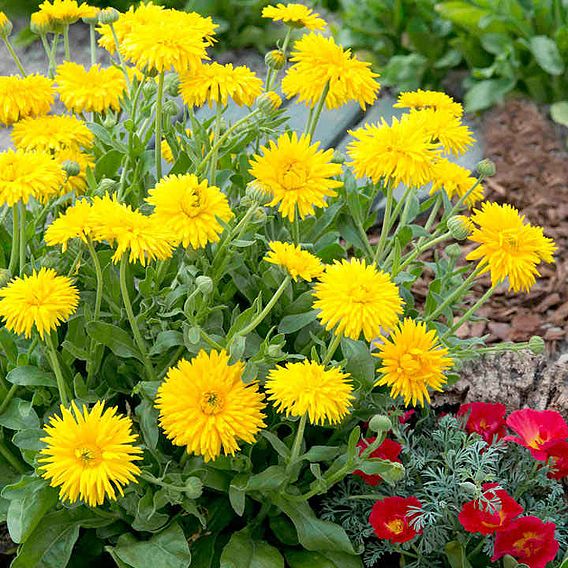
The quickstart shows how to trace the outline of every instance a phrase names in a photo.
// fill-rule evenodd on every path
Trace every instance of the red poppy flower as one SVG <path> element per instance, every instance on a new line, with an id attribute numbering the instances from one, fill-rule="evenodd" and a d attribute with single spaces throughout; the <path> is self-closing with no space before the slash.
<path id="1" fill-rule="evenodd" d="M 456 416 L 467 416 L 467 421 L 465 427 L 466 431 L 470 433 L 476 432 L 489 444 L 499 438 L 502 438 L 506 433 L 506 425 L 505 420 L 506 408 L 505 404 L 495 403 L 474 402 L 461 405 Z"/>
<path id="2" fill-rule="evenodd" d="M 554 559 L 559 549 L 559 544 L 554 537 L 555 523 L 545 522 L 535 516 L 527 516 L 513 520 L 506 529 L 496 533 L 494 548 L 493 562 L 507 554 L 512 556 L 521 563 L 525 563 L 531 568 L 543 568 Z"/>
<path id="3" fill-rule="evenodd" d="M 374 458 L 378 458 L 394 462 L 401 463 L 399 457 L 402 447 L 399 443 L 390 439 L 385 439 L 378 448 L 371 453 L 369 457 Z M 367 483 L 372 486 L 375 486 L 382 482 L 380 475 L 369 475 L 360 470 L 356 470 L 352 473 L 359 476 Z M 371 437 L 369 438 L 363 438 L 357 445 L 360 454 L 370 445 L 376 440 L 376 437 Z"/>
<path id="4" fill-rule="evenodd" d="M 401 543 L 409 541 L 423 531 L 417 531 L 410 525 L 409 518 L 409 507 L 421 507 L 420 501 L 415 497 L 404 498 L 395 496 L 396 497 L 388 497 L 378 501 L 374 504 L 369 518 L 369 522 L 378 538 L 388 540 L 393 543 Z"/>
<path id="5" fill-rule="evenodd" d="M 484 496 L 492 501 L 495 495 L 500 501 L 500 509 L 492 513 L 482 504 L 477 500 L 473 500 L 464 504 L 459 514 L 458 519 L 466 531 L 473 533 L 480 533 L 484 535 L 488 535 L 500 530 L 507 526 L 512 520 L 523 512 L 523 507 L 516 502 L 505 490 L 501 489 L 494 490 L 499 485 L 495 483 L 487 483 L 483 485 Z"/>
<path id="6" fill-rule="evenodd" d="M 568 476 L 568 440 L 558 439 L 557 440 L 553 440 L 544 445 L 543 448 L 547 455 L 547 461 L 549 461 L 551 469 L 548 474 L 548 478 L 561 479 Z"/>
<path id="7" fill-rule="evenodd" d="M 512 412 L 509 416 L 506 421 L 508 427 L 515 432 L 518 436 L 507 436 L 503 439 L 507 441 L 512 441 L 528 448 L 534 458 L 541 461 L 546 461 L 547 457 L 547 453 L 543 448 L 544 445 L 553 440 L 568 438 L 568 425 L 559 413 L 555 411 L 547 410 L 540 411 L 532 409 L 523 409 Z"/>
<path id="8" fill-rule="evenodd" d="M 409 409 L 404 412 L 403 413 L 399 418 L 399 423 L 401 424 L 405 424 L 409 422 L 415 414 L 417 412 L 413 409 Z"/>

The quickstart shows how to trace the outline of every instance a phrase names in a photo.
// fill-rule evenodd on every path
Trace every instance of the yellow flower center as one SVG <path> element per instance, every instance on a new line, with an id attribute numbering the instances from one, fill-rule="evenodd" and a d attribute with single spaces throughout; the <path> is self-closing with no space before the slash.
<path id="1" fill-rule="evenodd" d="M 424 352 L 422 349 L 414 348 L 402 355 L 399 361 L 399 367 L 396 371 L 400 374 L 404 373 L 411 376 L 420 371 L 423 371 L 425 365 L 423 360 Z"/>
<path id="2" fill-rule="evenodd" d="M 387 528 L 393 533 L 398 535 L 399 534 L 403 532 L 405 526 L 402 520 L 400 519 L 396 519 L 386 523 Z"/>
<path id="3" fill-rule="evenodd" d="M 523 534 L 523 536 L 515 542 L 513 546 L 516 551 L 524 553 L 526 556 L 530 556 L 532 553 L 537 551 L 541 544 L 537 540 L 539 536 L 538 533 L 528 532 Z"/>
<path id="4" fill-rule="evenodd" d="M 202 397 L 201 404 L 201 410 L 206 414 L 210 415 L 214 415 L 219 413 L 223 410 L 224 406 L 224 402 L 222 398 L 219 394 L 213 391 L 209 391 L 204 393 Z"/>
<path id="5" fill-rule="evenodd" d="M 75 450 L 75 456 L 81 464 L 86 467 L 92 467 L 96 465 L 100 462 L 100 452 L 97 448 L 87 447 L 83 447 Z"/>
<path id="6" fill-rule="evenodd" d="M 192 218 L 198 215 L 200 211 L 201 200 L 200 199 L 200 195 L 198 191 L 194 190 L 191 194 L 187 200 L 183 200 L 180 202 L 180 206 L 183 213 L 188 217 Z"/>
<path id="7" fill-rule="evenodd" d="M 292 160 L 283 166 L 282 185 L 287 191 L 293 191 L 303 189 L 306 185 L 308 177 L 308 171 L 304 164 L 297 161 L 292 161 Z"/>
<path id="8" fill-rule="evenodd" d="M 511 251 L 517 251 L 519 247 L 518 231 L 515 229 L 510 229 L 499 232 L 499 245 Z"/>
<path id="9" fill-rule="evenodd" d="M 371 293 L 371 289 L 368 285 L 362 284 L 356 286 L 351 292 L 349 296 L 352 303 L 363 304 L 368 304 Z"/>

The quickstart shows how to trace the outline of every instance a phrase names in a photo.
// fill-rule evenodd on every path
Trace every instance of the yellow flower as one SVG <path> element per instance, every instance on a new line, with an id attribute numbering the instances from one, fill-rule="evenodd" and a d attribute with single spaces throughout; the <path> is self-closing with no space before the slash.
<path id="1" fill-rule="evenodd" d="M 472 216 L 472 221 L 478 226 L 468 239 L 481 245 L 466 256 L 467 260 L 480 260 L 479 265 L 484 267 L 483 273 L 490 272 L 492 284 L 496 285 L 508 279 L 509 289 L 517 292 L 523 290 L 528 292 L 540 274 L 536 268 L 541 262 L 554 263 L 553 254 L 557 247 L 552 239 L 545 237 L 542 228 L 526 222 L 524 217 L 512 205 L 483 202 L 480 210 L 476 210 Z"/>
<path id="2" fill-rule="evenodd" d="M 430 135 L 414 120 L 407 115 L 400 120 L 393 118 L 391 126 L 383 121 L 374 125 L 368 124 L 364 127 L 349 133 L 356 139 L 348 145 L 347 151 L 352 160 L 351 164 L 357 177 L 361 178 L 368 177 L 375 183 L 384 180 L 391 183 L 395 186 L 402 183 L 410 187 L 420 187 L 432 180 L 432 163 L 439 155 L 441 151 L 439 145 L 432 143 Z"/>
<path id="3" fill-rule="evenodd" d="M 12 141 L 18 149 L 29 151 L 33 150 L 56 151 L 67 148 L 77 149 L 81 147 L 88 148 L 92 146 L 94 136 L 85 123 L 74 116 L 62 115 L 50 115 L 34 118 L 28 118 L 15 125 L 12 132 Z"/>
<path id="4" fill-rule="evenodd" d="M 280 3 L 276 6 L 268 6 L 262 9 L 262 16 L 266 18 L 270 18 L 274 21 L 281 21 L 288 25 L 295 28 L 300 28 L 304 27 L 310 30 L 323 30 L 326 26 L 325 21 L 316 13 L 305 5 L 296 3 L 285 4 Z"/>
<path id="5" fill-rule="evenodd" d="M 440 191 L 444 191 L 450 199 L 456 196 L 461 199 L 477 182 L 476 187 L 464 201 L 465 205 L 471 208 L 479 201 L 483 199 L 484 191 L 482 184 L 478 182 L 476 178 L 472 176 L 470 171 L 463 167 L 444 158 L 434 161 L 432 168 L 432 186 L 430 194 Z"/>
<path id="6" fill-rule="evenodd" d="M 264 388 L 268 394 L 268 400 L 274 403 L 278 411 L 285 411 L 287 416 L 302 416 L 307 413 L 310 424 L 323 424 L 326 420 L 331 423 L 338 423 L 348 414 L 351 402 L 354 398 L 350 375 L 342 372 L 340 368 L 335 367 L 326 370 L 324 366 L 312 361 L 305 360 L 297 363 L 288 363 L 270 371 Z"/>
<path id="7" fill-rule="evenodd" d="M 230 98 L 239 106 L 245 105 L 251 106 L 263 90 L 263 81 L 246 66 L 239 66 L 235 67 L 231 64 L 221 65 L 215 62 L 210 64 L 204 64 L 193 67 L 180 75 L 180 95 L 187 106 L 202 106 L 207 102 L 211 107 L 214 102 L 225 106 Z"/>
<path id="8" fill-rule="evenodd" d="M 403 302 L 395 285 L 388 274 L 379 270 L 372 265 L 368 265 L 362 260 L 352 258 L 348 261 L 343 260 L 327 266 L 324 274 L 314 288 L 314 308 L 320 310 L 318 316 L 327 331 L 335 328 L 333 332 L 357 340 L 362 332 L 367 342 L 375 339 L 384 330 L 389 330 L 396 324 L 401 313 Z"/>
<path id="9" fill-rule="evenodd" d="M 26 77 L 12 76 L 0 76 L 0 122 L 8 126 L 26 117 L 43 115 L 49 112 L 54 100 L 53 80 L 35 73 Z"/>
<path id="10" fill-rule="evenodd" d="M 223 350 L 219 352 L 214 350 L 209 354 L 202 350 L 190 362 L 182 358 L 175 367 L 171 367 L 157 393 L 156 406 L 159 410 L 159 421 L 167 437 L 177 446 L 186 446 L 187 452 L 203 456 L 206 462 L 216 459 L 222 452 L 226 455 L 234 455 L 239 449 L 239 442 L 253 443 L 259 430 L 265 426 L 263 411 L 265 407 L 262 394 L 259 393 L 256 383 L 245 384 L 242 379 L 244 365 L 241 361 L 230 366 L 228 354 Z"/>
<path id="11" fill-rule="evenodd" d="M 202 64 L 202 60 L 207 59 L 206 49 L 208 44 L 202 18 L 198 19 L 185 13 L 174 10 L 162 10 L 157 18 L 153 18 L 145 23 L 137 23 L 128 31 L 120 44 L 120 48 L 124 58 L 134 64 L 141 70 L 152 70 L 163 72 L 174 69 L 180 73 Z"/>
<path id="12" fill-rule="evenodd" d="M 273 241 L 269 243 L 270 250 L 264 258 L 267 262 L 283 267 L 296 282 L 300 278 L 311 282 L 313 279 L 321 276 L 324 270 L 321 260 L 299 246 L 287 243 L 277 241 Z"/>
<path id="13" fill-rule="evenodd" d="M 54 196 L 58 195 L 65 181 L 65 175 L 59 164 L 49 154 L 41 152 L 34 152 L 28 153 L 20 150 L 14 151 L 10 149 L 0 154 L 0 205 L 14 206 L 19 200 L 26 204 L 32 197 L 43 202 Z"/>
<path id="14" fill-rule="evenodd" d="M 43 340 L 45 334 L 56 328 L 62 322 L 67 321 L 77 308 L 79 297 L 79 293 L 68 277 L 58 275 L 53 269 L 41 268 L 39 272 L 33 271 L 32 275 L 13 279 L 10 283 L 0 290 L 0 315 L 4 321 L 7 329 L 18 334 L 23 334 L 26 338 L 30 337 L 34 325 Z"/>
<path id="15" fill-rule="evenodd" d="M 175 161 L 175 158 L 173 154 L 172 150 L 166 138 L 163 138 L 161 144 L 161 152 L 162 158 L 172 165 Z M 192 136 L 191 128 L 190 130 L 189 128 L 184 131 L 188 138 Z M 182 140 L 181 135 L 176 136 L 177 141 L 181 144 Z M 213 135 L 214 137 L 214 133 L 210 133 Z"/>
<path id="16" fill-rule="evenodd" d="M 185 247 L 191 246 L 196 249 L 205 247 L 209 243 L 218 242 L 223 229 L 221 222 L 227 223 L 233 216 L 227 197 L 215 186 L 209 186 L 207 180 L 199 181 L 196 175 L 192 174 L 167 176 L 158 182 L 154 189 L 149 190 L 149 196 L 146 201 L 155 207 L 153 216 L 159 224 L 167 225 L 174 236 L 176 245 L 180 243 Z"/>
<path id="17" fill-rule="evenodd" d="M 68 177 L 60 193 L 63 194 L 70 192 L 74 192 L 78 194 L 84 193 L 87 187 L 87 168 L 94 170 L 95 164 L 94 155 L 84 152 L 74 148 L 65 148 L 54 153 L 54 158 L 60 165 L 67 161 L 71 161 L 75 162 L 79 165 L 80 171 L 78 175 Z"/>
<path id="18" fill-rule="evenodd" d="M 263 156 L 255 155 L 251 163 L 251 175 L 255 178 L 260 188 L 272 197 L 269 207 L 278 205 L 282 215 L 293 221 L 296 215 L 296 208 L 300 218 L 314 214 L 314 207 L 327 207 L 326 197 L 336 196 L 334 189 L 341 186 L 341 182 L 330 178 L 341 174 L 342 169 L 340 164 L 331 163 L 334 150 L 320 151 L 318 142 L 310 146 L 310 138 L 303 134 L 299 139 L 295 132 L 291 134 L 283 133 L 276 142 L 270 141 L 269 146 L 261 149 Z"/>
<path id="19" fill-rule="evenodd" d="M 49 246 L 62 245 L 62 252 L 66 252 L 69 240 L 79 238 L 85 243 L 92 233 L 91 222 L 91 206 L 89 202 L 83 199 L 77 201 L 63 212 L 50 224 L 45 233 L 45 241 Z"/>
<path id="20" fill-rule="evenodd" d="M 98 401 L 89 412 L 85 404 L 80 410 L 73 401 L 70 409 L 60 406 L 61 415 L 51 415 L 49 424 L 44 427 L 46 436 L 41 440 L 48 446 L 41 450 L 39 459 L 41 476 L 48 480 L 51 486 L 59 488 L 60 499 L 73 503 L 80 499 L 93 507 L 104 503 L 105 497 L 116 501 L 117 493 L 123 496 L 123 487 L 135 481 L 141 470 L 134 462 L 142 459 L 142 449 L 134 445 L 137 435 L 132 432 L 132 422 L 130 418 L 118 414 L 116 407 L 104 408 L 104 402 Z"/>
<path id="21" fill-rule="evenodd" d="M 455 117 L 460 118 L 463 114 L 463 108 L 461 104 L 456 102 L 449 96 L 442 92 L 423 90 L 419 89 L 416 91 L 400 93 L 397 103 L 393 107 L 398 108 L 423 109 L 431 109 L 450 112 Z"/>
<path id="22" fill-rule="evenodd" d="M 59 26 L 70 25 L 82 18 L 86 18 L 95 17 L 99 10 L 84 3 L 79 4 L 76 0 L 45 0 L 39 7 L 37 14 L 46 19 L 52 27 L 52 30 Z"/>
<path id="23" fill-rule="evenodd" d="M 174 238 L 170 228 L 153 216 L 146 216 L 131 207 L 105 195 L 104 197 L 94 199 L 91 211 L 92 217 L 92 231 L 95 239 L 99 241 L 106 241 L 117 249 L 112 258 L 115 263 L 119 262 L 124 254 L 129 254 L 129 262 L 133 263 L 139 261 L 144 267 L 148 261 L 157 260 L 164 260 L 172 257 L 173 249 L 173 242 Z"/>
<path id="24" fill-rule="evenodd" d="M 78 113 L 85 112 L 103 113 L 111 110 L 120 111 L 120 98 L 124 95 L 127 86 L 125 77 L 121 70 L 115 67 L 101 68 L 99 64 L 91 66 L 88 70 L 83 66 L 73 62 L 65 62 L 57 67 L 57 73 L 55 79 L 57 84 L 56 88 L 62 102 L 68 110 Z"/>
<path id="25" fill-rule="evenodd" d="M 290 59 L 292 64 L 282 82 L 282 89 L 287 98 L 297 96 L 299 101 L 311 108 L 316 106 L 327 86 L 329 91 L 326 97 L 326 107 L 334 110 L 350 101 L 357 101 L 363 110 L 369 105 L 373 105 L 380 87 L 375 78 L 379 76 L 371 71 L 369 63 L 361 62 L 349 51 L 336 44 L 332 37 L 328 38 L 312 33 L 305 35 L 295 43 Z"/>
<path id="26" fill-rule="evenodd" d="M 379 352 L 373 354 L 382 360 L 382 367 L 378 370 L 383 375 L 375 384 L 390 386 L 392 399 L 402 395 L 405 405 L 424 405 L 424 401 L 430 402 L 429 388 L 440 392 L 447 379 L 443 373 L 452 366 L 453 360 L 448 356 L 448 349 L 439 345 L 435 330 L 428 331 L 425 324 L 406 318 L 384 343 L 379 345 Z"/>
<path id="27" fill-rule="evenodd" d="M 13 24 L 12 23 L 3 11 L 0 11 L 0 37 L 5 37 L 9 36 L 13 28 Z"/>

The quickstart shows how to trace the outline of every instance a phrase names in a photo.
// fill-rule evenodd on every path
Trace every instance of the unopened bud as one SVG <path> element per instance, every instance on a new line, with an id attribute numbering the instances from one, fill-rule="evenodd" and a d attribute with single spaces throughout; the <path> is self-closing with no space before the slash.
<path id="1" fill-rule="evenodd" d="M 471 497 L 475 497 L 477 495 L 478 491 L 477 487 L 474 483 L 470 482 L 463 482 L 458 485 L 464 494 Z"/>
<path id="2" fill-rule="evenodd" d="M 11 34 L 13 27 L 12 23 L 5 14 L 4 12 L 0 11 L 0 37 L 7 38 Z"/>
<path id="3" fill-rule="evenodd" d="M 39 35 L 44 35 L 51 31 L 52 31 L 51 21 L 46 17 L 44 13 L 40 12 L 36 12 L 31 15 L 30 25 L 30 29 L 34 34 Z"/>
<path id="4" fill-rule="evenodd" d="M 98 19 L 101 24 L 108 25 L 114 24 L 120 17 L 120 13 L 114 8 L 111 7 L 100 10 L 98 15 Z"/>
<path id="5" fill-rule="evenodd" d="M 454 215 L 448 219 L 447 224 L 448 229 L 454 239 L 458 240 L 464 240 L 473 232 L 474 228 L 473 222 L 467 217 L 462 215 Z"/>
<path id="6" fill-rule="evenodd" d="M 282 356 L 283 354 L 282 350 L 280 345 L 269 345 L 268 349 L 267 350 L 267 355 L 272 358 L 277 358 Z"/>
<path id="7" fill-rule="evenodd" d="M 179 94 L 179 87 L 180 83 L 178 74 L 172 73 L 165 76 L 164 87 L 167 94 L 173 97 L 177 97 Z"/>
<path id="8" fill-rule="evenodd" d="M 460 245 L 456 243 L 452 243 L 445 248 L 446 253 L 450 258 L 455 259 L 459 258 L 462 252 L 461 246 Z"/>
<path id="9" fill-rule="evenodd" d="M 211 278 L 207 276 L 201 275 L 195 279 L 196 287 L 205 295 L 211 294 L 213 290 L 213 282 Z"/>
<path id="10" fill-rule="evenodd" d="M 187 497 L 191 499 L 198 499 L 202 495 L 203 489 L 203 482 L 198 477 L 192 476 L 187 479 L 185 483 L 185 492 Z"/>
<path id="11" fill-rule="evenodd" d="M 259 223 L 263 223 L 265 222 L 267 218 L 267 214 L 264 208 L 262 207 L 258 207 L 255 212 L 253 218 L 255 222 Z"/>
<path id="12" fill-rule="evenodd" d="M 385 415 L 374 415 L 369 422 L 369 428 L 373 431 L 378 433 L 382 432 L 386 432 L 392 429 L 392 423 L 389 417 Z"/>
<path id="13" fill-rule="evenodd" d="M 269 114 L 277 110 L 281 106 L 282 102 L 281 98 L 278 94 L 273 91 L 269 91 L 259 96 L 256 101 L 256 105 L 259 110 L 265 114 Z"/>
<path id="14" fill-rule="evenodd" d="M 143 93 L 146 98 L 150 98 L 154 96 L 157 91 L 157 86 L 154 81 L 149 81 L 144 85 L 143 89 Z"/>
<path id="15" fill-rule="evenodd" d="M 11 277 L 10 271 L 6 269 L 0 269 L 0 286 L 4 286 L 9 280 Z"/>
<path id="16" fill-rule="evenodd" d="M 258 181 L 252 181 L 247 185 L 245 193 L 245 197 L 249 200 L 249 204 L 250 203 L 254 202 L 260 205 L 266 205 L 271 199 L 269 194 L 262 187 Z"/>
<path id="17" fill-rule="evenodd" d="M 62 169 L 66 172 L 67 176 L 70 177 L 78 176 L 81 172 L 80 165 L 76 161 L 68 160 L 64 160 L 61 165 Z"/>
<path id="18" fill-rule="evenodd" d="M 106 128 L 111 128 L 117 124 L 117 117 L 111 113 L 107 113 L 103 121 L 103 126 Z"/>
<path id="19" fill-rule="evenodd" d="M 271 69 L 278 70 L 282 69 L 286 63 L 286 55 L 280 50 L 273 50 L 268 52 L 265 56 L 265 65 Z"/>
<path id="20" fill-rule="evenodd" d="M 481 176 L 486 177 L 491 177 L 495 175 L 496 171 L 495 163 L 489 159 L 482 159 L 477 165 L 477 171 Z"/>
<path id="21" fill-rule="evenodd" d="M 117 182 L 111 179 L 107 178 L 103 178 L 99 183 L 98 187 L 98 191 L 100 194 L 111 193 L 112 193 L 117 186 Z"/>
<path id="22" fill-rule="evenodd" d="M 93 8 L 93 13 L 83 17 L 82 18 L 82 22 L 93 27 L 99 23 L 99 9 L 97 8 Z"/>
<path id="23" fill-rule="evenodd" d="M 174 116 L 178 113 L 179 109 L 178 106 L 175 101 L 172 100 L 168 100 L 164 102 L 163 107 L 163 112 L 165 115 Z"/>
<path id="24" fill-rule="evenodd" d="M 533 336 L 529 339 L 528 346 L 532 353 L 539 355 L 545 352 L 545 343 L 542 337 L 538 336 Z"/>
<path id="25" fill-rule="evenodd" d="M 347 156 L 342 152 L 338 150 L 335 150 L 333 154 L 332 161 L 333 163 L 342 164 L 346 162 L 347 158 Z"/>

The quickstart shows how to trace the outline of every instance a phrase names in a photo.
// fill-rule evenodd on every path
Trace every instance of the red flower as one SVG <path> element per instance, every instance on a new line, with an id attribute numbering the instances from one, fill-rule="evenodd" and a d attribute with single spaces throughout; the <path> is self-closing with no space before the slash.
<path id="1" fill-rule="evenodd" d="M 548 474 L 548 478 L 561 479 L 568 476 L 568 440 L 557 439 L 549 442 L 543 446 L 543 450 L 547 453 L 547 461 L 549 461 L 551 470 Z"/>
<path id="2" fill-rule="evenodd" d="M 528 448 L 534 458 L 541 461 L 546 461 L 547 457 L 547 453 L 543 448 L 549 441 L 560 439 L 566 439 L 568 436 L 568 425 L 559 413 L 555 411 L 547 410 L 540 411 L 532 409 L 521 409 L 510 414 L 506 421 L 508 427 L 515 432 L 518 436 L 507 436 L 503 439 L 507 441 L 512 441 Z"/>
<path id="3" fill-rule="evenodd" d="M 409 524 L 409 507 L 421 507 L 420 501 L 415 497 L 404 498 L 396 497 L 388 497 L 378 501 L 374 504 L 369 518 L 369 522 L 378 538 L 385 539 L 393 543 L 401 543 L 409 541 L 423 531 L 417 531 Z"/>
<path id="4" fill-rule="evenodd" d="M 399 418 L 399 423 L 401 424 L 405 424 L 409 422 L 415 414 L 417 412 L 413 409 L 409 409 L 404 412 L 403 413 Z"/>
<path id="5" fill-rule="evenodd" d="M 516 517 L 523 512 L 523 507 L 516 502 L 504 489 L 493 489 L 499 485 L 495 483 L 487 483 L 483 485 L 484 496 L 492 501 L 495 495 L 500 501 L 500 509 L 491 514 L 484 505 L 477 500 L 473 500 L 464 504 L 459 514 L 458 519 L 466 531 L 473 533 L 480 533 L 484 535 L 488 535 L 507 527 L 508 524 Z"/>
<path id="6" fill-rule="evenodd" d="M 385 439 L 377 449 L 372 452 L 368 457 L 374 458 L 378 458 L 391 461 L 401 463 L 399 457 L 402 447 L 399 443 L 390 439 Z M 356 470 L 352 473 L 359 476 L 367 483 L 372 486 L 375 486 L 382 482 L 380 475 L 369 475 L 360 470 Z M 358 442 L 357 447 L 360 449 L 359 454 L 360 456 L 364 450 L 376 440 L 376 436 L 369 438 L 364 438 Z"/>
<path id="7" fill-rule="evenodd" d="M 506 433 L 506 425 L 505 420 L 506 408 L 505 404 L 495 403 L 474 402 L 461 405 L 456 416 L 467 416 L 467 421 L 465 427 L 466 431 L 470 433 L 477 433 L 489 444 L 497 439 L 502 438 Z"/>
<path id="8" fill-rule="evenodd" d="M 531 568 L 545 568 L 546 564 L 554 559 L 559 549 L 559 544 L 554 537 L 556 525 L 550 522 L 546 523 L 534 516 L 527 516 L 513 520 L 507 528 L 496 533 L 494 548 L 493 562 L 507 554 L 512 556 L 521 563 L 525 563 Z"/>

